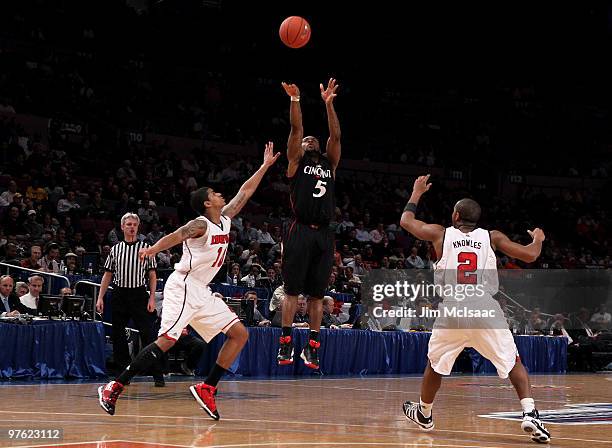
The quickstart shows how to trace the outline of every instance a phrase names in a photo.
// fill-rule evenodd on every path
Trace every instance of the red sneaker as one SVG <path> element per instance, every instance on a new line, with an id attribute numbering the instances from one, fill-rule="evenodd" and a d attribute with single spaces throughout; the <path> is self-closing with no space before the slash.
<path id="1" fill-rule="evenodd" d="M 293 350 L 292 337 L 290 336 L 284 336 L 286 337 L 280 336 L 280 344 L 278 353 L 277 357 L 277 361 L 278 365 L 289 365 L 293 364 L 294 348 Z"/>
<path id="2" fill-rule="evenodd" d="M 203 383 L 198 384 L 194 385 L 189 388 L 193 396 L 200 406 L 208 413 L 211 418 L 215 420 L 219 420 L 220 418 L 216 405 L 215 400 L 215 396 L 217 392 L 217 388 L 213 386 Z"/>
<path id="3" fill-rule="evenodd" d="M 118 398 L 124 389 L 123 385 L 116 381 L 112 381 L 105 385 L 98 388 L 99 402 L 100 406 L 110 415 L 114 415 L 115 411 L 115 405 Z"/>

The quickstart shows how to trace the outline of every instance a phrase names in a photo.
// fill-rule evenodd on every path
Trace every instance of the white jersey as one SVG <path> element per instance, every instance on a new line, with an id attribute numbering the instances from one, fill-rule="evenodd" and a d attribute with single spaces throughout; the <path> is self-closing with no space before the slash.
<path id="1" fill-rule="evenodd" d="M 185 274 L 189 273 L 189 277 L 201 283 L 206 284 L 210 283 L 217 273 L 223 264 L 227 252 L 231 222 L 230 218 L 222 215 L 220 226 L 214 223 L 205 217 L 201 216 L 195 219 L 206 221 L 207 225 L 207 230 L 205 234 L 197 238 L 189 238 L 183 242 L 183 254 L 181 260 L 175 264 L 174 269 L 179 272 Z"/>
<path id="2" fill-rule="evenodd" d="M 489 231 L 478 227 L 470 232 L 465 233 L 454 227 L 448 227 L 445 232 L 441 257 L 434 267 L 434 280 L 436 285 L 450 285 L 454 286 L 459 285 L 479 285 L 487 294 L 492 296 L 498 292 L 498 281 L 496 256 L 491 244 Z"/>

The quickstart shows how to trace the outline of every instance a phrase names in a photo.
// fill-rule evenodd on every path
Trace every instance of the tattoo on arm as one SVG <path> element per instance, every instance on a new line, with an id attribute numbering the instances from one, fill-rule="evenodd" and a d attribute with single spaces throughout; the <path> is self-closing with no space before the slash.
<path id="1" fill-rule="evenodd" d="M 232 217 L 236 215 L 242 208 L 245 205 L 249 198 L 243 191 L 239 191 L 237 194 L 223 210 L 223 214 L 228 215 L 226 216 Z"/>
<path id="2" fill-rule="evenodd" d="M 194 219 L 185 225 L 180 229 L 180 233 L 183 240 L 200 236 L 206 232 L 207 228 L 207 223 L 202 220 Z"/>

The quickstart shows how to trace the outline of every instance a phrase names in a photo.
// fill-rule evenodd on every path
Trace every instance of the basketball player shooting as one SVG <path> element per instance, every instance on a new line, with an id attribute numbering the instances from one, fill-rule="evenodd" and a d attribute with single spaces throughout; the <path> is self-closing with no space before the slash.
<path id="1" fill-rule="evenodd" d="M 321 154 L 319 142 L 314 136 L 303 137 L 302 116 L 300 106 L 300 91 L 295 84 L 281 83 L 290 100 L 290 131 L 287 148 L 288 164 L 287 175 L 290 180 L 290 196 L 294 220 L 283 239 L 282 268 L 286 298 L 283 303 L 282 318 L 282 333 L 277 359 L 278 365 L 289 365 L 293 363 L 292 325 L 297 305 L 297 295 L 304 294 L 309 296 L 310 333 L 308 342 L 300 356 L 308 368 L 319 369 L 318 351 L 320 347 L 319 336 L 320 326 L 323 312 L 322 301 L 332 269 L 334 250 L 334 235 L 329 223 L 334 218 L 335 204 L 335 173 L 341 154 L 340 127 L 333 103 L 338 86 L 335 79 L 330 79 L 326 88 L 320 84 L 321 95 L 326 107 L 329 131 L 325 154 Z"/>
<path id="2" fill-rule="evenodd" d="M 265 148 L 263 164 L 242 186 L 237 194 L 227 205 L 221 193 L 207 187 L 200 188 L 191 194 L 190 206 L 200 215 L 174 232 L 162 238 L 153 246 L 139 251 L 141 259 L 154 256 L 159 252 L 183 243 L 183 256 L 165 283 L 164 292 L 164 304 L 161 317 L 161 325 L 157 340 L 143 349 L 133 362 L 113 381 L 98 389 L 100 406 L 110 415 L 114 415 L 116 401 L 126 385 L 139 373 L 145 371 L 177 342 L 184 327 L 189 325 L 209 343 L 220 331 L 228 337 L 218 355 L 217 361 L 204 382 L 190 387 L 190 391 L 197 402 L 212 419 L 219 420 L 215 397 L 219 380 L 240 353 L 248 338 L 248 332 L 234 312 L 230 310 L 223 300 L 214 296 L 208 285 L 223 265 L 227 250 L 232 218 L 237 215 L 254 193 L 267 170 L 275 163 L 281 153 L 273 154 L 273 145 L 270 141 Z"/>
<path id="3" fill-rule="evenodd" d="M 463 199 L 457 202 L 452 213 L 452 226 L 445 229 L 440 225 L 426 223 L 415 218 L 418 203 L 422 195 L 430 189 L 429 175 L 418 177 L 414 183 L 412 194 L 401 218 L 401 226 L 417 238 L 432 242 L 439 257 L 434 269 L 435 283 L 443 286 L 467 284 L 486 286 L 487 293 L 480 299 L 464 304 L 483 309 L 494 310 L 499 320 L 477 317 L 460 320 L 464 325 L 449 325 L 449 320 L 438 317 L 434 325 L 428 348 L 428 362 L 421 387 L 420 403 L 404 402 L 403 409 L 406 417 L 423 430 L 429 431 L 434 428 L 432 409 L 434 398 L 441 385 L 441 376 L 450 374 L 455 360 L 465 347 L 472 347 L 494 364 L 500 378 L 509 378 L 517 392 L 523 411 L 522 430 L 530 434 L 533 441 L 540 443 L 548 443 L 551 435 L 540 419 L 532 395 L 528 375 L 521 361 L 512 335 L 503 316 L 503 312 L 491 295 L 497 292 L 498 284 L 495 250 L 528 263 L 535 261 L 540 254 L 545 236 L 542 230 L 538 228 L 528 232 L 532 239 L 530 244 L 522 245 L 512 241 L 499 230 L 488 231 L 477 226 L 482 211 L 477 202 L 471 199 Z M 442 307 L 458 305 L 453 297 L 445 297 Z"/>

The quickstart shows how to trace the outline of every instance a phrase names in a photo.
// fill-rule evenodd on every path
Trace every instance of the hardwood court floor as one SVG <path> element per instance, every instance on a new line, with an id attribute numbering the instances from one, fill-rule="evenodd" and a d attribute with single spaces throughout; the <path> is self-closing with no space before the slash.
<path id="1" fill-rule="evenodd" d="M 151 383 L 133 383 L 117 402 L 117 415 L 110 417 L 98 405 L 97 384 L 39 384 L 17 385 L 0 383 L 1 404 L 0 413 L 1 446 L 59 446 L 108 448 L 117 447 L 209 446 L 214 447 L 323 447 L 327 446 L 416 447 L 521 447 L 536 446 L 520 429 L 518 421 L 488 418 L 479 415 L 504 411 L 518 411 L 520 406 L 508 382 L 494 377 L 459 376 L 445 379 L 434 408 L 437 429 L 426 434 L 410 426 L 400 410 L 405 399 L 418 399 L 420 377 L 394 377 L 366 378 L 225 381 L 217 399 L 222 420 L 214 422 L 198 407 L 188 391 L 189 382 L 168 382 L 166 388 L 154 388 Z M 534 376 L 535 398 L 540 410 L 577 409 L 565 406 L 589 403 L 609 403 L 591 424 L 548 424 L 553 436 L 551 447 L 612 447 L 612 375 Z M 6 440 L 7 430 L 19 428 L 63 428 L 64 436 L 62 441 Z M 588 417 L 595 415 L 593 409 L 578 414 Z"/>

